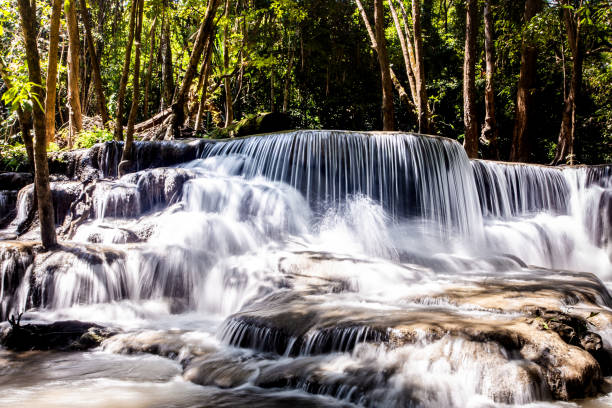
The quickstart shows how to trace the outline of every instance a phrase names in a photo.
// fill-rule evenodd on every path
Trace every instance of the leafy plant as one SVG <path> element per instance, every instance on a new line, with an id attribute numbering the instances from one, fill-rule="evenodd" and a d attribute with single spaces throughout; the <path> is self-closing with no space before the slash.
<path id="1" fill-rule="evenodd" d="M 28 160 L 25 145 L 18 143 L 13 145 L 7 144 L 0 144 L 0 168 L 9 171 L 20 171 L 25 170 L 28 164 Z"/>
<path id="2" fill-rule="evenodd" d="M 92 130 L 83 131 L 78 134 L 74 146 L 76 148 L 91 148 L 93 145 L 107 141 L 113 140 L 113 133 L 106 129 L 102 129 L 96 128 Z"/>

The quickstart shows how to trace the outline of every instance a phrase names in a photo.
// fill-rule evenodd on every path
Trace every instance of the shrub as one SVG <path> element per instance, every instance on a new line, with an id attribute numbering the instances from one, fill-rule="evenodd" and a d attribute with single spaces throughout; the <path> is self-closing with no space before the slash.
<path id="1" fill-rule="evenodd" d="M 107 141 L 111 141 L 113 138 L 113 134 L 109 130 L 105 129 L 94 128 L 93 130 L 89 130 L 80 132 L 77 136 L 76 140 L 74 144 L 74 148 L 91 148 L 93 145 Z"/>

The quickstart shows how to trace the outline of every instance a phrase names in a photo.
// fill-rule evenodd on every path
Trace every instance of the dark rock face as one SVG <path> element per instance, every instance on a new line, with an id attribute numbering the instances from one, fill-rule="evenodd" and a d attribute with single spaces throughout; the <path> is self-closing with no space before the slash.
<path id="1" fill-rule="evenodd" d="M 17 191 L 0 191 L 0 228 L 4 228 L 13 220 L 16 214 Z"/>
<path id="2" fill-rule="evenodd" d="M 3 332 L 0 337 L 0 343 L 8 349 L 16 351 L 39 350 L 82 351 L 97 347 L 105 339 L 116 333 L 97 324 L 75 321 L 59 321 L 49 324 L 33 324 L 21 325 L 17 322 L 12 322 L 10 327 Z"/>
<path id="3" fill-rule="evenodd" d="M 28 267 L 32 264 L 35 254 L 35 246 L 31 244 L 5 241 L 0 243 L 0 285 L 3 289 L 1 293 L 0 304 L 0 319 L 5 320 L 12 311 L 18 309 L 20 301 L 24 301 L 20 297 L 19 289 L 22 284 L 27 272 Z"/>
<path id="4" fill-rule="evenodd" d="M 11 190 L 15 191 L 19 190 L 29 184 L 33 183 L 33 177 L 31 173 L 7 172 L 3 173 L 0 173 L 0 190 Z"/>
<path id="5" fill-rule="evenodd" d="M 136 185 L 138 190 L 140 205 L 140 213 L 144 213 L 160 206 L 168 206 L 177 202 L 180 200 L 184 183 L 197 175 L 194 172 L 186 169 L 174 168 L 157 168 L 150 171 L 140 172 L 127 175 L 121 179 L 129 183 Z"/>
<path id="6" fill-rule="evenodd" d="M 241 120 L 236 122 L 228 127 L 215 129 L 209 136 L 214 139 L 223 139 L 231 137 L 242 137 L 252 135 L 272 133 L 292 129 L 292 120 L 289 115 L 278 112 L 273 113 L 265 113 L 254 116 L 247 117 Z"/>
<path id="7" fill-rule="evenodd" d="M 81 192 L 82 184 L 76 181 L 71 182 L 67 181 L 61 182 L 51 182 L 51 188 L 56 225 L 62 225 L 68 213 L 73 202 L 77 199 Z M 34 186 L 31 184 L 19 191 L 17 202 L 17 217 L 14 221 L 17 233 L 21 234 L 29 229 L 38 216 L 36 203 L 34 195 Z"/>
<path id="8" fill-rule="evenodd" d="M 76 179 L 85 182 L 101 178 L 117 178 L 117 171 L 123 149 L 123 142 L 117 142 L 113 141 L 95 145 L 90 149 L 84 149 L 58 153 L 50 158 L 50 172 L 63 174 L 72 179 Z M 152 168 L 169 166 L 193 160 L 199 157 L 204 145 L 213 142 L 209 140 L 197 139 L 196 140 L 176 141 L 144 142 L 138 141 L 134 143 L 134 157 L 126 171 L 132 172 Z"/>

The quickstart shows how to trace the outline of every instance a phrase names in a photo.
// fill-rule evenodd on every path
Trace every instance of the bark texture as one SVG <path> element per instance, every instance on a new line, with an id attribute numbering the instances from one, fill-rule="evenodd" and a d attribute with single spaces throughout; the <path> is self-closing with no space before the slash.
<path id="1" fill-rule="evenodd" d="M 37 46 L 37 34 L 38 30 L 35 11 L 28 0 L 18 0 L 18 7 L 21 20 L 21 25 L 26 51 L 26 57 L 29 74 L 29 81 L 40 85 L 38 96 L 38 101 L 32 100 L 35 135 L 34 146 L 35 184 L 41 232 L 41 239 L 43 247 L 47 249 L 54 247 L 57 243 L 52 196 L 49 181 L 49 173 L 46 149 L 46 137 L 45 116 L 41 104 L 44 99 L 45 93 L 42 83 L 39 54 Z"/>
<path id="2" fill-rule="evenodd" d="M 563 8 L 563 18 L 567 34 L 567 37 L 572 56 L 572 74 L 570 83 L 569 92 L 564 98 L 564 106 L 561 125 L 555 157 L 552 164 L 561 164 L 565 163 L 573 165 L 575 161 L 574 148 L 576 121 L 576 101 L 582 85 L 584 54 L 584 48 L 581 36 L 581 18 L 574 9 Z M 569 5 L 569 0 L 564 0 L 563 5 Z"/>
<path id="3" fill-rule="evenodd" d="M 147 71 L 145 79 L 144 88 L 143 111 L 144 118 L 149 116 L 149 101 L 150 83 L 152 74 L 153 62 L 154 58 L 155 40 L 155 31 L 157 24 L 157 18 L 155 18 L 151 26 L 148 38 L 149 38 L 149 51 Z"/>
<path id="4" fill-rule="evenodd" d="M 60 20 L 62 8 L 62 0 L 53 0 L 50 20 L 49 41 L 48 66 L 46 82 L 45 115 L 46 141 L 49 142 L 55 138 L 55 114 L 56 96 L 58 65 L 59 33 Z"/>
<path id="5" fill-rule="evenodd" d="M 220 0 L 209 0 L 206 13 L 198 31 L 194 43 L 193 48 L 187 68 L 177 95 L 172 104 L 173 113 L 169 127 L 166 135 L 166 139 L 176 138 L 180 131 L 179 127 L 185 122 L 185 106 L 189 90 L 197 71 L 197 67 L 208 38 L 214 34 L 215 15 L 220 3 Z"/>
<path id="6" fill-rule="evenodd" d="M 234 119 L 232 95 L 231 82 L 231 78 L 227 75 L 224 79 L 225 103 L 225 126 L 226 128 L 232 124 Z M 224 14 L 226 21 L 224 28 L 223 41 L 223 60 L 225 73 L 229 72 L 229 16 L 230 0 L 225 0 L 225 10 Z"/>
<path id="7" fill-rule="evenodd" d="M 478 158 L 478 126 L 476 109 L 475 74 L 476 50 L 476 38 L 478 31 L 477 6 L 479 1 L 475 0 L 467 0 L 466 9 L 466 32 L 464 62 L 463 73 L 463 91 L 464 113 L 464 126 L 465 132 L 464 147 L 469 158 Z"/>
<path id="8" fill-rule="evenodd" d="M 125 96 L 131 59 L 131 54 L 133 43 L 136 12 L 138 0 L 132 0 L 128 32 L 128 41 L 126 47 L 124 62 L 119 87 L 117 102 L 117 115 L 115 124 L 114 139 L 117 140 L 123 140 L 123 127 L 124 105 Z"/>
<path id="9" fill-rule="evenodd" d="M 169 23 L 166 16 L 162 24 L 162 28 L 161 45 L 160 43 L 162 58 L 162 73 L 163 87 L 161 103 L 161 110 L 171 105 L 174 91 L 173 65 L 172 64 L 172 51 L 170 45 L 170 36 Z"/>
<path id="10" fill-rule="evenodd" d="M 416 91 L 418 95 L 418 102 L 417 106 L 418 112 L 418 118 L 419 132 L 424 133 L 430 132 L 428 102 L 426 88 L 425 75 L 422 45 L 420 2 L 419 0 L 412 0 L 412 12 L 413 28 L 414 42 L 415 64 L 415 81 Z"/>
<path id="11" fill-rule="evenodd" d="M 483 18 L 484 22 L 485 44 L 486 85 L 485 90 L 485 122 L 481 134 L 481 142 L 488 147 L 490 157 L 499 161 L 498 136 L 498 129 L 495 114 L 495 93 L 494 86 L 495 64 L 494 60 L 495 56 L 494 41 L 493 23 L 491 15 L 491 0 L 485 0 Z"/>
<path id="12" fill-rule="evenodd" d="M 121 161 L 119 165 L 118 172 L 120 176 L 126 173 L 130 169 L 133 153 L 132 153 L 134 129 L 139 103 L 140 89 L 140 68 L 141 46 L 141 37 L 143 17 L 144 0 L 137 0 L 138 2 L 137 21 L 135 31 L 135 54 L 134 63 L 133 86 L 132 102 L 131 109 L 129 114 L 127 132 L 123 151 Z"/>
<path id="13" fill-rule="evenodd" d="M 91 28 L 92 26 L 90 17 L 85 0 L 80 0 L 80 8 L 86 36 L 88 51 L 90 57 L 91 71 L 96 99 L 98 113 L 100 114 L 104 126 L 106 127 L 110 121 L 109 116 L 100 71 L 100 67 L 98 53 L 95 46 Z"/>
<path id="14" fill-rule="evenodd" d="M 383 7 L 382 0 L 374 0 L 374 14 L 378 60 L 381 73 L 382 97 L 383 131 L 394 131 L 393 86 L 389 70 L 390 69 L 386 45 Z"/>
<path id="15" fill-rule="evenodd" d="M 65 5 L 64 3 L 69 43 L 68 50 L 68 93 L 69 115 L 70 130 L 69 135 L 68 146 L 71 147 L 77 133 L 82 131 L 82 114 L 79 90 L 79 67 L 80 45 L 78 25 L 76 15 L 76 7 L 73 0 L 66 0 Z"/>
<path id="16" fill-rule="evenodd" d="M 378 47 L 376 37 L 373 30 L 371 26 L 367 15 L 360 0 L 355 0 L 356 4 L 368 33 L 372 49 L 378 54 Z M 389 74 L 391 78 L 393 85 L 400 96 L 400 100 L 410 107 L 412 109 L 414 109 L 414 106 L 410 100 L 407 93 L 401 84 L 392 68 L 389 65 Z"/>
<path id="17" fill-rule="evenodd" d="M 531 110 L 533 89 L 535 82 L 536 69 L 537 49 L 527 35 L 523 36 L 521 51 L 521 62 L 517 94 L 516 113 L 515 121 L 513 131 L 513 139 L 510 157 L 510 161 L 527 162 L 530 156 L 529 129 L 529 115 Z M 542 0 L 526 0 L 524 15 L 524 24 L 527 25 L 530 21 L 542 8 Z"/>

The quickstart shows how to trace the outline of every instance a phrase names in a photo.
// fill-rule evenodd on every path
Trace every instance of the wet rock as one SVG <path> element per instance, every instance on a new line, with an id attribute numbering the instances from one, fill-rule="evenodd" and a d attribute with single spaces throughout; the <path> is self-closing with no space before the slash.
<path id="1" fill-rule="evenodd" d="M 81 192 L 82 186 L 81 182 L 74 182 L 67 181 L 63 182 L 50 182 L 52 195 L 56 226 L 62 225 L 71 208 L 72 203 L 77 199 Z M 25 187 L 19 192 L 17 200 L 17 215 L 13 223 L 15 225 L 16 231 L 20 235 L 28 231 L 36 221 L 38 217 L 38 213 L 34 194 L 34 187 L 32 184 Z"/>
<path id="2" fill-rule="evenodd" d="M 16 209 L 17 195 L 17 191 L 0 191 L 0 228 L 4 228 L 13 220 L 17 213 Z"/>
<path id="3" fill-rule="evenodd" d="M 113 353 L 130 354 L 153 354 L 181 361 L 187 361 L 197 356 L 201 356 L 209 354 L 217 350 L 216 342 L 204 336 L 178 330 L 146 330 L 141 332 L 119 334 L 103 342 L 102 346 L 105 350 Z"/>
<path id="4" fill-rule="evenodd" d="M 96 324 L 77 321 L 60 321 L 49 324 L 30 324 L 22 325 L 18 322 L 11 322 L 11 326 L 4 330 L 0 337 L 0 344 L 10 350 L 18 351 L 35 350 L 83 351 L 96 347 L 105 339 L 113 335 L 113 331 Z"/>
<path id="5" fill-rule="evenodd" d="M 127 298 L 129 291 L 127 271 L 125 265 L 126 253 L 120 250 L 103 246 L 64 243 L 56 249 L 36 254 L 30 271 L 27 304 L 28 308 L 35 307 L 61 308 L 71 306 L 75 304 L 108 302 Z"/>
<path id="6" fill-rule="evenodd" d="M 208 136 L 214 139 L 223 139 L 231 137 L 240 137 L 252 135 L 277 132 L 291 129 L 292 125 L 292 120 L 290 116 L 283 113 L 276 112 L 274 113 L 265 113 L 248 116 L 226 128 L 217 128 Z"/>
<path id="7" fill-rule="evenodd" d="M 84 149 L 58 153 L 52 156 L 50 160 L 50 172 L 64 174 L 71 179 L 87 182 L 102 178 L 114 178 L 118 176 L 118 167 L 120 163 L 123 149 L 123 142 L 116 142 L 112 141 L 98 144 L 89 149 Z M 205 144 L 213 142 L 209 140 L 197 139 L 195 140 L 151 142 L 137 141 L 133 144 L 134 158 L 131 162 L 124 165 L 126 172 L 140 171 L 146 169 L 169 166 L 193 160 L 199 157 Z"/>
<path id="8" fill-rule="evenodd" d="M 0 244 L 0 319 L 4 320 L 8 318 L 10 313 L 17 309 L 26 300 L 22 298 L 23 294 L 18 290 L 24 282 L 28 267 L 32 264 L 36 251 L 36 245 L 31 243 L 3 241 Z"/>
<path id="9" fill-rule="evenodd" d="M 331 288 L 341 288 L 343 260 L 303 253 L 294 259 L 288 258 L 281 262 L 290 289 L 278 292 L 248 306 L 228 319 L 223 328 L 221 338 L 231 345 L 284 355 L 315 356 L 337 351 L 356 353 L 363 347 L 382 347 L 387 350 L 401 350 L 419 345 L 426 346 L 449 340 L 475 344 L 474 354 L 459 358 L 467 364 L 489 358 L 491 348 L 498 350 L 496 357 L 485 366 L 497 373 L 520 364 L 522 375 L 515 371 L 514 386 L 490 385 L 487 394 L 498 402 L 515 403 L 518 397 L 512 390 L 516 388 L 527 390 L 538 384 L 540 397 L 566 400 L 596 395 L 600 389 L 603 374 L 609 370 L 609 359 L 603 351 L 603 341 L 595 331 L 599 327 L 610 327 L 612 315 L 597 305 L 610 303 L 610 296 L 604 284 L 592 274 L 535 270 L 515 274 L 511 282 L 493 277 L 449 285 L 442 292 L 425 297 L 407 295 L 400 308 L 381 309 L 363 304 L 342 304 L 343 290 L 336 292 Z M 299 371 L 287 376 L 265 380 L 263 384 L 294 387 L 298 383 L 316 390 L 335 389 L 332 383 L 312 376 L 313 370 Z M 351 285 L 346 285 L 344 291 L 351 289 Z M 361 262 L 353 259 L 353 266 Z M 438 360 L 433 355 L 431 364 Z M 322 302 L 321 292 L 326 294 Z"/>
<path id="10" fill-rule="evenodd" d="M 29 184 L 33 183 L 33 177 L 31 173 L 15 172 L 0 172 L 0 190 L 10 190 L 17 191 Z"/>
<path id="11" fill-rule="evenodd" d="M 140 212 L 144 213 L 161 206 L 164 207 L 175 203 L 180 200 L 184 183 L 189 180 L 197 176 L 196 172 L 187 169 L 175 168 L 157 168 L 155 169 L 131 174 L 121 178 L 121 181 L 132 184 L 136 186 L 139 194 Z"/>

